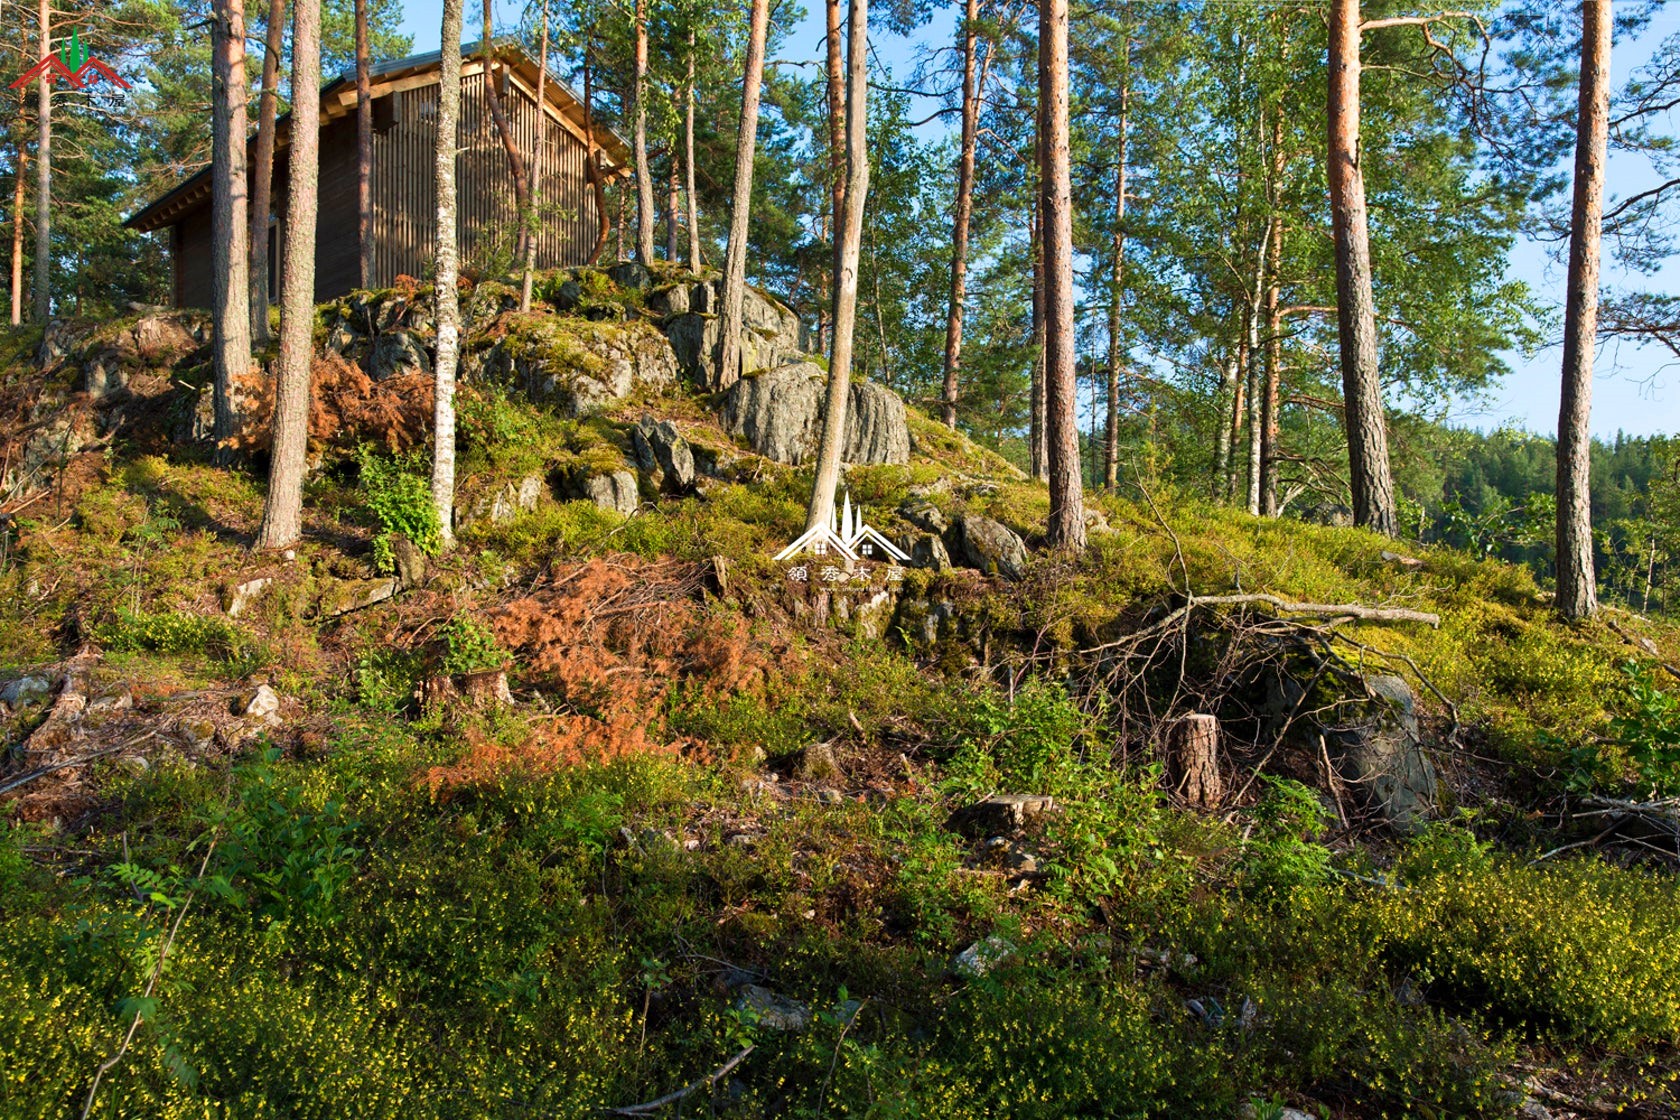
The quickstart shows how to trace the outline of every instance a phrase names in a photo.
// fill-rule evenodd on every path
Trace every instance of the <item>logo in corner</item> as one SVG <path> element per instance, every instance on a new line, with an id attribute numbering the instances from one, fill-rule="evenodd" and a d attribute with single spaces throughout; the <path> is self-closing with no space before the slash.
<path id="1" fill-rule="evenodd" d="M 78 29 L 73 29 L 70 40 L 55 54 L 50 54 L 10 85 L 10 89 L 19 89 L 44 77 L 51 84 L 62 78 L 73 88 L 81 89 L 102 77 L 126 90 L 131 87 L 112 68 L 102 61 L 91 56 L 85 46 L 80 42 Z"/>

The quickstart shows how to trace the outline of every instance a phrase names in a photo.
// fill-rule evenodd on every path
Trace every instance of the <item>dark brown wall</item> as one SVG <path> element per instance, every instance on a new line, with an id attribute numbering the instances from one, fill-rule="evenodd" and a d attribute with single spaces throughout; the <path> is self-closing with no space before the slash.
<path id="1" fill-rule="evenodd" d="M 426 279 L 432 270 L 436 233 L 435 138 L 438 86 L 434 84 L 391 94 L 391 125 L 374 136 L 375 286 L 389 286 L 399 274 Z M 485 99 L 482 76 L 463 78 L 458 160 L 458 228 L 464 269 L 470 273 L 491 263 L 499 248 L 502 266 L 508 267 L 516 218 L 511 175 Z M 356 287 L 358 276 L 355 150 L 356 125 L 353 114 L 330 122 L 321 133 L 315 300 L 333 299 Z M 538 248 L 539 269 L 584 264 L 594 243 L 596 220 L 593 194 L 584 181 L 584 144 L 546 113 L 546 153 L 538 204 L 542 228 Z M 209 207 L 190 212 L 177 226 L 176 295 L 178 306 L 207 307 L 211 299 Z M 539 116 L 535 100 L 509 80 L 504 95 L 516 141 L 530 162 Z M 278 152 L 273 197 L 283 225 L 287 196 L 286 149 Z"/>

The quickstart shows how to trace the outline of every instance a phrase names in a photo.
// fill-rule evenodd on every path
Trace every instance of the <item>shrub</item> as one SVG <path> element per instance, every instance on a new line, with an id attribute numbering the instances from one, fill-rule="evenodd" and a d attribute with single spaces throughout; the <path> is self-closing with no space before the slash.
<path id="1" fill-rule="evenodd" d="M 441 528 L 437 511 L 433 503 L 423 457 L 418 452 L 395 456 L 381 455 L 365 445 L 356 454 L 365 505 L 376 521 L 378 530 L 373 542 L 375 567 L 383 572 L 395 568 L 390 539 L 393 534 L 403 534 L 426 555 L 435 555 L 441 543 Z"/>
<path id="2" fill-rule="evenodd" d="M 450 674 L 466 674 L 501 668 L 507 664 L 507 655 L 488 626 L 467 614 L 457 614 L 439 631 L 444 646 L 443 671 Z"/>
<path id="3" fill-rule="evenodd" d="M 175 655 L 189 654 L 214 656 L 229 661 L 249 657 L 254 651 L 254 641 L 234 624 L 225 620 L 182 611 L 152 612 L 119 608 L 112 619 L 94 628 L 93 637 L 108 650 L 115 652 L 150 652 Z"/>
<path id="4" fill-rule="evenodd" d="M 1630 710 L 1615 722 L 1614 731 L 1645 782 L 1660 792 L 1672 793 L 1680 788 L 1680 696 L 1658 689 L 1653 669 L 1635 662 L 1628 662 L 1621 669 L 1630 681 Z"/>

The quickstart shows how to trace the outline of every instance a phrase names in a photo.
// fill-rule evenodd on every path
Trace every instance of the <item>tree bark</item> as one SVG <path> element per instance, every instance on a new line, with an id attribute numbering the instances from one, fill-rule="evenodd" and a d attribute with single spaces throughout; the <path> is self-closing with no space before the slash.
<path id="1" fill-rule="evenodd" d="M 637 230 L 636 247 L 637 259 L 645 265 L 654 260 L 654 227 L 657 220 L 652 179 L 648 159 L 646 139 L 646 93 L 648 66 L 647 0 L 635 0 L 634 15 L 633 103 L 635 172 L 637 187 Z"/>
<path id="2" fill-rule="evenodd" d="M 16 326 L 22 324 L 24 287 L 23 274 L 24 250 L 24 213 L 26 202 L 25 171 L 27 155 L 20 124 L 16 145 L 14 173 L 14 203 L 12 214 L 11 303 L 11 325 Z"/>
<path id="3" fill-rule="evenodd" d="M 979 112 L 979 91 L 976 81 L 979 7 L 978 0 L 966 0 L 963 34 L 963 74 L 960 141 L 957 188 L 953 219 L 953 237 L 942 399 L 942 419 L 948 428 L 956 428 L 966 286 L 966 276 Z"/>
<path id="4" fill-rule="evenodd" d="M 495 80 L 495 56 L 493 40 L 492 0 L 483 0 L 483 74 L 486 97 L 494 125 L 506 154 L 515 193 L 516 220 L 519 230 L 515 247 L 515 260 L 522 260 L 524 256 L 530 205 L 530 189 L 522 154 L 514 138 Z"/>
<path id="5" fill-rule="evenodd" d="M 1224 796 L 1224 783 L 1219 769 L 1218 752 L 1220 729 L 1217 717 L 1206 714 L 1192 714 L 1179 719 L 1171 727 L 1168 738 L 1170 770 L 1175 783 L 1175 791 L 1193 807 L 1199 809 L 1215 809 Z"/>
<path id="6" fill-rule="evenodd" d="M 1392 537 L 1398 530 L 1381 390 L 1366 202 L 1360 150 L 1360 0 L 1331 0 L 1329 50 L 1328 169 L 1337 275 L 1340 355 L 1355 523 Z"/>
<path id="7" fill-rule="evenodd" d="M 44 71 L 37 82 L 38 134 L 36 169 L 36 190 L 35 255 L 33 265 L 34 318 L 43 325 L 50 321 L 52 308 L 51 289 L 51 81 Z M 40 58 L 46 58 L 52 51 L 51 0 L 40 0 L 38 15 Z"/>
<path id="8" fill-rule="evenodd" d="M 599 155 L 593 133 L 592 38 L 585 36 L 583 66 L 584 103 L 583 108 L 585 137 L 587 150 L 585 164 L 586 178 L 594 196 L 597 219 L 597 237 L 586 262 L 591 265 L 598 263 L 608 241 L 610 225 L 605 187 L 598 160 Z"/>
<path id="9" fill-rule="evenodd" d="M 1567 620 L 1593 617 L 1597 608 L 1590 506 L 1591 396 L 1599 304 L 1600 250 L 1608 128 L 1613 18 L 1610 0 L 1583 0 L 1578 119 L 1557 456 L 1557 576 L 1556 611 Z"/>
<path id="10" fill-rule="evenodd" d="M 434 393 L 434 447 L 431 492 L 445 546 L 454 542 L 452 525 L 455 487 L 455 445 L 456 427 L 454 398 L 459 349 L 457 186 L 456 173 L 461 83 L 462 0 L 443 0 L 441 28 L 442 60 L 438 128 L 434 157 L 437 205 L 437 233 L 435 275 L 437 335 Z M 488 24 L 488 0 L 485 9 Z"/>
<path id="11" fill-rule="evenodd" d="M 213 431 L 218 457 L 224 459 L 243 423 L 243 379 L 249 375 L 251 359 L 250 304 L 246 148 L 247 133 L 244 0 L 217 0 L 213 11 L 212 218 L 213 328 L 214 332 Z"/>
<path id="12" fill-rule="evenodd" d="M 722 318 L 718 363 L 712 391 L 725 389 L 740 378 L 742 359 L 741 336 L 744 305 L 748 221 L 750 212 L 757 129 L 768 19 L 768 0 L 752 0 L 743 89 L 742 109 L 737 141 L 735 174 L 721 312 Z"/>
<path id="13" fill-rule="evenodd" d="M 372 190 L 373 135 L 368 14 L 368 0 L 354 0 L 355 72 L 357 95 L 357 187 L 358 211 L 359 286 L 364 289 L 372 287 L 374 268 L 373 199 Z"/>
<path id="14" fill-rule="evenodd" d="M 867 143 L 868 53 L 868 0 L 849 0 L 848 68 L 846 106 L 847 169 L 844 206 L 838 237 L 838 261 L 833 287 L 833 341 L 823 428 L 807 522 L 807 530 L 830 522 L 845 440 L 859 281 L 862 229 L 869 177 Z"/>
<path id="15" fill-rule="evenodd" d="M 666 234 L 665 257 L 667 261 L 673 264 L 678 262 L 680 255 L 680 202 L 681 198 L 678 160 L 673 151 L 668 171 L 666 221 Z"/>
<path id="16" fill-rule="evenodd" d="M 278 105 L 277 89 L 285 23 L 285 0 L 270 0 L 265 35 L 261 93 L 258 110 L 258 124 L 255 142 L 249 220 L 249 281 L 251 289 L 251 335 L 255 346 L 266 346 L 271 338 L 269 325 L 270 283 L 269 231 L 272 213 L 272 188 Z"/>
<path id="17" fill-rule="evenodd" d="M 684 186 L 687 208 L 687 227 L 689 247 L 688 266 L 691 272 L 698 273 L 703 265 L 698 211 L 695 154 L 695 123 L 697 95 L 695 78 L 696 60 L 696 33 L 691 26 L 688 35 L 688 51 L 684 103 Z"/>
<path id="18" fill-rule="evenodd" d="M 1260 422 L 1260 505 L 1263 516 L 1276 517 L 1280 513 L 1277 490 L 1277 477 L 1279 418 L 1278 414 L 1282 359 L 1282 325 L 1280 279 L 1283 248 L 1283 221 L 1281 209 L 1281 191 L 1285 162 L 1282 146 L 1282 107 L 1275 111 L 1272 128 L 1273 159 L 1271 180 L 1268 184 L 1270 263 L 1265 302 L 1267 336 L 1265 344 L 1266 358 Z"/>
<path id="19" fill-rule="evenodd" d="M 1126 208 L 1129 119 L 1129 40 L 1122 46 L 1128 53 L 1122 84 L 1116 174 L 1115 224 L 1108 321 L 1108 350 L 1106 376 L 1106 411 L 1103 447 L 1103 485 L 1112 493 L 1118 488 L 1118 437 L 1121 370 L 1124 354 L 1122 338 L 1124 303 L 1124 260 L 1126 244 Z"/>
<path id="20" fill-rule="evenodd" d="M 531 190 L 534 208 L 541 198 L 542 177 L 546 161 L 548 125 L 545 109 L 549 22 L 548 9 L 545 2 L 542 11 L 539 35 L 539 72 L 536 90 L 537 118 L 536 140 L 531 163 Z M 530 310 L 538 245 L 539 225 L 533 213 L 532 221 L 528 225 L 528 236 L 526 240 L 519 309 L 522 313 Z"/>
<path id="21" fill-rule="evenodd" d="M 255 545 L 257 549 L 280 549 L 294 544 L 301 534 L 302 486 L 306 465 L 313 343 L 315 250 L 318 198 L 319 131 L 320 103 L 317 95 L 295 97 L 292 112 L 288 194 L 282 273 L 280 341 L 268 494 Z M 294 0 L 292 90 L 317 91 L 320 87 L 320 0 Z"/>
<path id="22" fill-rule="evenodd" d="M 1040 176 L 1043 222 L 1046 426 L 1050 500 L 1047 541 L 1051 548 L 1077 552 L 1085 546 L 1082 476 L 1077 425 L 1075 307 L 1073 276 L 1073 236 L 1069 121 L 1068 0 L 1039 0 L 1039 98 L 1043 123 Z"/>
<path id="23" fill-rule="evenodd" d="M 1038 196 L 1035 183 L 1035 195 L 1030 219 L 1029 252 L 1031 259 L 1031 300 L 1032 326 L 1029 419 L 1029 463 L 1031 477 L 1038 482 L 1048 479 L 1045 416 L 1045 364 L 1044 265 L 1042 238 L 1041 200 Z M 1034 168 L 1038 165 L 1037 143 L 1035 139 Z"/>
<path id="24" fill-rule="evenodd" d="M 1263 426 L 1260 319 L 1265 297 L 1271 242 L 1270 217 L 1260 244 L 1251 294 L 1245 310 L 1245 334 L 1246 390 L 1248 406 L 1248 436 L 1246 509 L 1250 514 L 1259 515 L 1261 505 L 1261 470 Z"/>
<path id="25" fill-rule="evenodd" d="M 842 0 L 826 0 L 826 99 L 827 103 L 831 201 L 829 217 L 829 231 L 833 241 L 834 274 L 838 269 L 840 233 L 843 220 L 847 167 L 847 145 L 845 111 L 845 79 L 842 43 Z"/>

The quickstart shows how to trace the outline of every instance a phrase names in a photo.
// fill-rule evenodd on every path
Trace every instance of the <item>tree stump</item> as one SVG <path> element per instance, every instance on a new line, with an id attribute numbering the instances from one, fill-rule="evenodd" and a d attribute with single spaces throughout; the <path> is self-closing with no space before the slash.
<path id="1" fill-rule="evenodd" d="M 1175 722 L 1170 728 L 1168 737 L 1169 771 L 1175 782 L 1175 791 L 1194 807 L 1202 809 L 1214 809 L 1223 798 L 1225 792 L 1218 762 L 1219 724 L 1215 716 L 1207 714 L 1191 714 Z"/>

